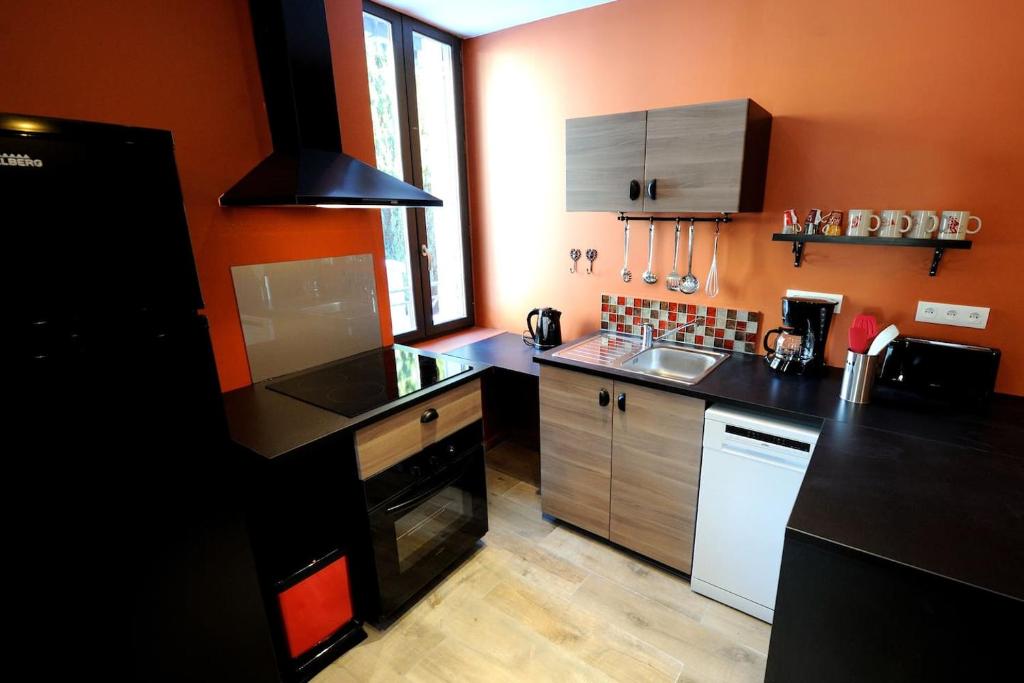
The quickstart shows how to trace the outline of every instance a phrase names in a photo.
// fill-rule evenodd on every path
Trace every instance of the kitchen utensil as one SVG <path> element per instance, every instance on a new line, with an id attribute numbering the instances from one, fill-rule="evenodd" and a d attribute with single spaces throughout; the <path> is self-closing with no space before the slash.
<path id="1" fill-rule="evenodd" d="M 551 308 L 535 308 L 528 313 L 527 320 L 528 333 L 524 331 L 523 338 L 525 343 L 539 349 L 545 349 L 560 345 L 562 341 L 560 329 L 560 321 L 561 311 Z M 536 316 L 538 324 L 534 327 L 533 320 Z"/>
<path id="2" fill-rule="evenodd" d="M 588 265 L 586 270 L 586 274 L 591 275 L 593 272 L 593 264 L 596 259 L 598 255 L 598 251 L 593 248 L 588 248 L 586 252 L 586 257 L 588 261 Z"/>
<path id="3" fill-rule="evenodd" d="M 620 272 L 620 275 L 623 281 L 627 283 L 631 281 L 632 275 L 628 267 L 629 232 L 629 221 L 628 217 L 624 219 L 624 264 Z"/>
<path id="4" fill-rule="evenodd" d="M 893 324 L 891 324 L 879 333 L 872 342 L 868 350 L 868 355 L 875 356 L 887 347 L 889 343 L 893 341 L 899 334 L 899 329 Z"/>
<path id="5" fill-rule="evenodd" d="M 877 355 L 868 355 L 857 352 L 852 349 L 848 351 L 844 369 L 840 394 L 840 398 L 849 402 L 863 404 L 870 402 L 870 394 L 878 374 L 881 358 Z"/>
<path id="6" fill-rule="evenodd" d="M 866 331 L 868 345 L 878 333 L 878 326 L 876 318 L 869 314 L 859 314 L 854 319 L 852 326 L 861 328 Z"/>
<path id="7" fill-rule="evenodd" d="M 682 281 L 682 276 L 678 273 L 677 268 L 679 247 L 681 227 L 680 226 L 680 219 L 677 218 L 675 224 L 674 249 L 673 264 L 671 272 L 667 275 L 665 280 L 666 288 L 671 291 L 678 291 Z"/>
<path id="8" fill-rule="evenodd" d="M 572 261 L 572 265 L 569 270 L 570 274 L 575 274 L 577 271 L 577 265 L 580 258 L 582 254 L 580 250 L 576 248 L 570 249 L 569 255 Z"/>
<path id="9" fill-rule="evenodd" d="M 691 219 L 689 227 L 688 246 L 688 272 L 681 283 L 679 291 L 685 294 L 694 294 L 699 288 L 699 281 L 694 275 L 692 271 L 692 264 L 694 237 L 694 221 Z"/>
<path id="10" fill-rule="evenodd" d="M 643 281 L 647 284 L 651 285 L 657 283 L 657 276 L 652 272 L 653 256 L 653 246 L 655 230 L 655 222 L 653 218 L 651 218 L 649 228 L 648 260 L 646 269 L 642 276 Z"/>
<path id="11" fill-rule="evenodd" d="M 939 219 L 935 212 L 927 210 L 916 210 L 911 213 L 911 229 L 906 237 L 917 239 L 927 239 L 932 238 L 933 234 L 938 229 Z"/>
<path id="12" fill-rule="evenodd" d="M 884 210 L 881 214 L 880 228 L 878 232 L 878 237 L 889 238 L 899 238 L 911 229 L 911 218 L 902 210 L 891 209 Z M 900 225 L 905 221 L 905 226 Z"/>
<path id="13" fill-rule="evenodd" d="M 852 326 L 849 330 L 848 334 L 849 340 L 849 350 L 858 354 L 864 354 L 869 348 L 871 341 L 865 328 L 856 326 Z"/>
<path id="14" fill-rule="evenodd" d="M 871 232 L 878 230 L 881 224 L 881 218 L 868 209 L 851 209 L 848 213 L 847 235 L 865 237 L 869 236 Z M 876 221 L 873 225 L 872 221 Z"/>
<path id="15" fill-rule="evenodd" d="M 716 297 L 719 292 L 718 273 L 717 254 L 720 231 L 720 225 L 716 220 L 713 245 L 713 255 L 708 275 L 705 284 L 705 293 L 712 298 Z"/>
<path id="16" fill-rule="evenodd" d="M 979 232 L 982 226 L 982 220 L 977 216 L 971 215 L 969 211 L 943 211 L 941 220 L 937 236 L 940 239 L 959 240 L 965 239 L 966 235 L 971 235 Z M 977 221 L 977 227 L 974 231 L 969 230 L 969 224 L 971 220 Z"/>

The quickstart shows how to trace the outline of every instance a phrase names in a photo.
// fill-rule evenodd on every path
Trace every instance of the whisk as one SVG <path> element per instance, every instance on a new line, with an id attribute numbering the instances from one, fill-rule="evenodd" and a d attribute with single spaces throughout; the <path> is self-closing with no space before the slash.
<path id="1" fill-rule="evenodd" d="M 708 297 L 713 297 L 717 296 L 719 292 L 718 271 L 717 256 L 720 225 L 716 219 L 713 247 L 713 255 L 708 275 L 705 281 L 705 292 Z"/>

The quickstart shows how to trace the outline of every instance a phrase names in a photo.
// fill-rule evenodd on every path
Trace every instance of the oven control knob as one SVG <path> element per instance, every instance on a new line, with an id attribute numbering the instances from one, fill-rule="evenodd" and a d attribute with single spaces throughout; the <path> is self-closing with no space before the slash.
<path id="1" fill-rule="evenodd" d="M 454 444 L 450 444 L 447 449 L 447 453 L 450 455 L 455 455 L 456 453 L 456 448 Z"/>
<path id="2" fill-rule="evenodd" d="M 430 456 L 428 459 L 428 463 L 431 468 L 436 470 L 441 464 L 440 459 L 436 456 Z"/>
<path id="3" fill-rule="evenodd" d="M 422 477 L 423 473 L 421 467 L 417 465 L 413 465 L 410 469 L 410 473 L 414 478 L 418 478 Z"/>

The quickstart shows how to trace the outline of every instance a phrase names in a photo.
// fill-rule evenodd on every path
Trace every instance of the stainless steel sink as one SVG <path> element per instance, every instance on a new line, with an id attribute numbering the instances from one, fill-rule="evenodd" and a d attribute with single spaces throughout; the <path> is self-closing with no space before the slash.
<path id="1" fill-rule="evenodd" d="M 730 353 L 696 347 L 674 342 L 656 341 L 654 345 L 645 349 L 639 337 L 606 332 L 599 332 L 554 353 L 555 356 L 594 366 L 616 368 L 626 372 L 664 379 L 686 385 L 696 384 L 729 358 Z"/>
<path id="2" fill-rule="evenodd" d="M 656 345 L 624 361 L 620 366 L 620 369 L 641 374 L 651 375 L 688 384 L 696 384 L 728 358 L 728 354 L 714 351 L 668 345 Z"/>

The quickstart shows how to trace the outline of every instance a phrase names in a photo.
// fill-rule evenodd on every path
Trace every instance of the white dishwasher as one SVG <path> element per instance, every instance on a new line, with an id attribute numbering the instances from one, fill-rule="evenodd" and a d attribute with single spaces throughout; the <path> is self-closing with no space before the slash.
<path id="1" fill-rule="evenodd" d="M 819 427 L 738 409 L 715 406 L 706 410 L 691 584 L 693 590 L 765 621 L 772 623 L 786 525 L 820 431 Z"/>

